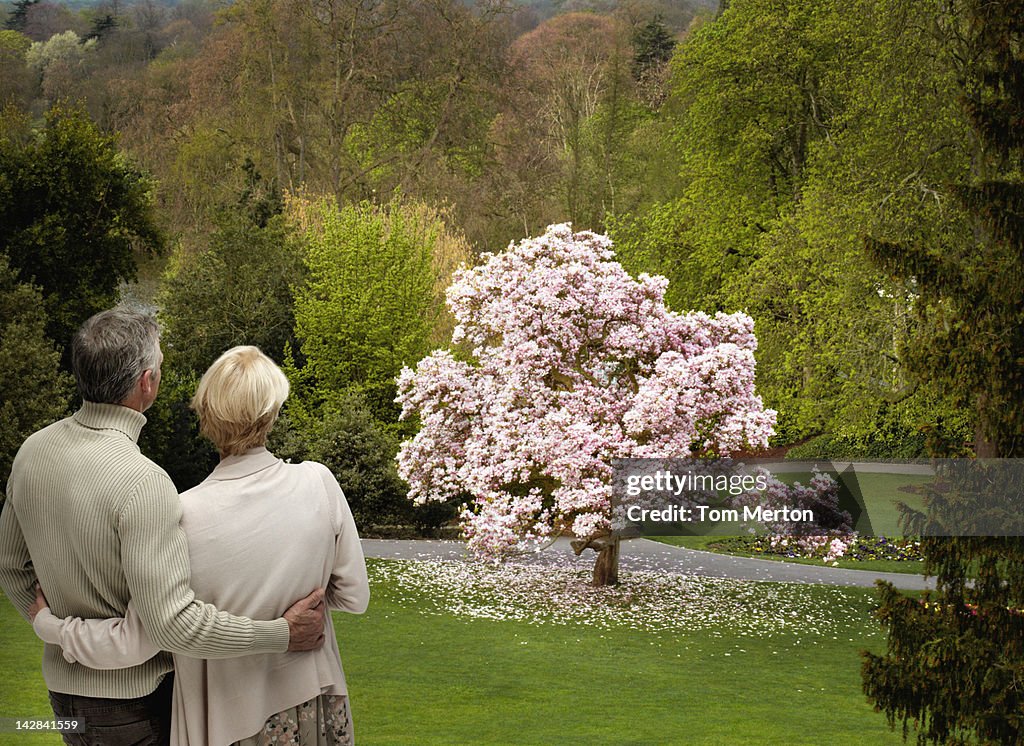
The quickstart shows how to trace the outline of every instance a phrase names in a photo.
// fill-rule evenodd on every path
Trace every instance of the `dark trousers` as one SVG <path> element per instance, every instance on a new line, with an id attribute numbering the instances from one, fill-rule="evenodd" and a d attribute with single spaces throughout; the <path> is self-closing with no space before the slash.
<path id="1" fill-rule="evenodd" d="M 170 734 L 173 680 L 173 673 L 168 673 L 155 691 L 143 697 L 132 699 L 109 699 L 50 692 L 51 705 L 57 719 L 76 718 L 83 720 L 86 726 L 86 733 L 63 733 L 65 743 L 74 746 L 165 746 L 169 744 Z"/>

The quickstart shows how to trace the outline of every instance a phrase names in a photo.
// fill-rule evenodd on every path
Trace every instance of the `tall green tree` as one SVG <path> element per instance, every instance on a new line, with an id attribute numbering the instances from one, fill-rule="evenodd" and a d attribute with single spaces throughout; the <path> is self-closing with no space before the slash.
<path id="1" fill-rule="evenodd" d="M 68 405 L 72 387 L 70 376 L 58 370 L 59 350 L 45 334 L 45 317 L 38 288 L 18 282 L 16 274 L 8 265 L 7 258 L 0 253 L 0 501 L 9 474 L 13 457 L 26 436 L 63 415 Z"/>
<path id="2" fill-rule="evenodd" d="M 41 288 L 47 317 L 47 336 L 61 344 L 68 343 L 73 332 L 86 317 L 115 303 L 120 283 L 136 278 L 136 253 L 161 251 L 163 238 L 154 218 L 150 181 L 118 150 L 115 137 L 102 135 L 83 111 L 58 106 L 48 110 L 42 130 L 32 130 L 25 120 L 8 110 L 0 123 L 0 251 L 7 255 L 21 282 L 32 282 Z"/>
<path id="3" fill-rule="evenodd" d="M 384 206 L 363 203 L 341 206 L 328 197 L 312 202 L 292 199 L 285 214 L 301 236 L 307 277 L 296 293 L 294 312 L 299 349 L 286 367 L 294 386 L 272 443 L 278 454 L 295 459 L 314 459 L 329 466 L 348 496 L 362 530 L 383 524 L 436 528 L 452 511 L 412 507 L 407 498 L 408 487 L 397 475 L 394 459 L 400 437 L 408 434 L 408 424 L 399 424 L 395 379 L 403 366 L 420 358 L 451 334 L 453 323 L 443 304 L 453 270 L 470 256 L 464 239 L 447 228 L 444 213 L 397 194 Z"/>
<path id="4" fill-rule="evenodd" d="M 358 391 L 380 423 L 398 423 L 395 379 L 402 368 L 425 356 L 452 328 L 444 303 L 444 292 L 453 270 L 470 255 L 464 241 L 449 231 L 437 210 L 396 196 L 384 207 L 368 203 L 340 206 L 330 199 L 292 205 L 292 220 L 303 229 L 308 279 L 297 294 L 295 305 L 296 330 L 305 364 L 303 378 L 311 383 L 309 400 L 315 408 L 348 390 Z"/>
<path id="5" fill-rule="evenodd" d="M 158 299 L 167 347 L 166 358 L 171 367 L 200 375 L 224 350 L 239 344 L 256 345 L 275 360 L 282 361 L 286 345 L 294 340 L 293 289 L 302 285 L 304 270 L 297 240 L 282 215 L 267 215 L 265 211 L 274 209 L 261 202 L 254 207 L 245 195 L 237 206 L 219 209 L 213 220 L 215 228 L 206 246 L 199 248 L 178 247 L 162 280 Z"/>
<path id="6" fill-rule="evenodd" d="M 915 242 L 894 243 L 874 238 L 867 243 L 876 262 L 897 276 L 914 280 L 919 296 L 917 311 L 924 319 L 923 333 L 910 343 L 911 372 L 922 381 L 950 389 L 975 414 L 977 455 L 1017 458 L 1024 454 L 1024 261 L 1024 79 L 1024 2 L 964 0 L 947 5 L 942 27 L 951 58 L 960 70 L 961 99 L 973 127 L 971 174 L 955 189 L 972 222 L 971 241 L 953 242 L 926 236 Z M 864 656 L 864 691 L 892 723 L 915 724 L 918 743 L 1021 743 L 1024 731 L 1024 538 L 970 536 L 957 538 L 930 538 L 922 543 L 927 573 L 936 575 L 936 592 L 922 604 L 883 584 L 880 617 L 890 632 L 886 654 Z M 962 479 L 951 478 L 945 498 L 932 501 L 932 520 L 942 521 L 952 497 L 969 486 Z"/>
<path id="7" fill-rule="evenodd" d="M 673 144 L 679 178 L 675 193 L 612 225 L 622 261 L 634 271 L 656 271 L 671 278 L 668 300 L 676 309 L 745 310 L 755 318 L 759 343 L 759 389 L 779 415 L 780 437 L 790 442 L 823 432 L 858 441 L 872 439 L 883 429 L 909 435 L 943 407 L 908 382 L 901 360 L 901 340 L 913 334 L 913 288 L 863 261 L 862 237 L 871 231 L 902 238 L 924 224 L 936 233 L 956 234 L 964 220 L 941 185 L 961 173 L 966 164 L 963 117 L 950 97 L 955 85 L 947 64 L 936 64 L 937 43 L 928 32 L 934 13 L 929 4 L 860 0 L 854 3 L 735 2 L 686 40 L 673 59 L 673 92 L 660 113 Z"/>
<path id="8" fill-rule="evenodd" d="M 976 3 L 967 0 L 952 4 L 941 29 L 959 77 L 960 99 L 973 129 L 965 140 L 970 159 L 962 180 L 951 188 L 968 218 L 965 229 L 951 235 L 920 229 L 914 240 L 899 242 L 876 236 L 868 242 L 869 251 L 879 265 L 896 277 L 912 280 L 921 301 L 916 305 L 927 326 L 908 348 L 915 377 L 934 382 L 952 391 L 960 405 L 976 412 L 975 448 L 978 456 L 1016 457 L 1024 453 L 1024 413 L 1017 406 L 1024 397 L 1024 368 L 1020 365 L 1024 343 L 1024 312 L 1021 307 L 1024 232 L 1024 203 L 1021 182 L 1024 165 L 1024 140 L 1020 126 L 1024 110 L 1024 76 L 1019 45 L 1022 21 L 1018 17 L 1003 19 L 998 14 L 1018 9 L 1018 2 Z"/>
<path id="9" fill-rule="evenodd" d="M 693 306 L 714 307 L 722 305 L 722 284 L 731 273 L 742 270 L 758 255 L 760 239 L 799 204 L 815 145 L 828 137 L 832 119 L 843 103 L 829 76 L 839 62 L 839 52 L 849 33 L 842 23 L 846 10 L 841 3 L 763 3 L 735 2 L 718 18 L 701 26 L 680 48 L 673 62 L 673 94 L 667 104 L 684 184 L 679 206 L 684 212 L 677 230 L 700 275 L 686 284 L 697 297 L 677 298 Z"/>
<path id="10" fill-rule="evenodd" d="M 662 149 L 663 158 L 674 163 L 678 176 L 663 199 L 613 223 L 612 230 L 622 262 L 633 271 L 654 271 L 670 278 L 667 300 L 676 310 L 745 310 L 755 318 L 759 341 L 759 390 L 780 414 L 779 428 L 784 438 L 795 439 L 823 428 L 822 413 L 829 409 L 818 383 L 828 386 L 838 379 L 822 365 L 804 359 L 830 337 L 821 330 L 823 318 L 810 316 L 806 296 L 832 287 L 836 276 L 820 277 L 824 252 L 805 238 L 798 216 L 804 207 L 804 192 L 822 143 L 835 136 L 835 120 L 845 103 L 839 84 L 840 51 L 856 60 L 865 43 L 852 37 L 846 7 L 841 3 L 748 2 L 734 2 L 713 20 L 704 22 L 679 46 L 671 64 L 670 96 L 661 108 L 662 125 L 652 133 L 668 145 Z M 793 346 L 793 337 L 803 332 L 805 339 Z"/>
<path id="11" fill-rule="evenodd" d="M 890 276 L 864 261 L 861 237 L 870 232 L 898 242 L 924 232 L 969 241 L 965 214 L 956 203 L 950 184 L 968 171 L 970 162 L 968 126 L 956 98 L 956 77 L 934 32 L 934 9 L 930 3 L 911 2 L 898 5 L 873 1 L 847 6 L 847 16 L 820 16 L 815 33 L 842 39 L 841 53 L 824 72 L 821 85 L 830 92 L 834 108 L 823 137 L 812 145 L 798 199 L 779 224 L 761 237 L 748 270 L 727 277 L 724 290 L 733 303 L 744 303 L 757 320 L 763 362 L 761 384 L 788 414 L 788 425 L 801 435 L 823 430 L 853 448 L 884 446 L 889 433 L 904 432 L 888 444 L 895 449 L 924 440 L 915 430 L 968 419 L 944 389 L 922 385 L 909 375 L 906 343 L 919 333 L 915 306 L 916 290 L 911 279 Z"/>

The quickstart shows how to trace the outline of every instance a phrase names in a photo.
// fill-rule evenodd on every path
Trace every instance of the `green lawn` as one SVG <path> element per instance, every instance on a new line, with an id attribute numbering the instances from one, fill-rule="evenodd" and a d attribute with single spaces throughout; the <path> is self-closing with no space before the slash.
<path id="1" fill-rule="evenodd" d="M 42 642 L 36 638 L 30 626 L 14 609 L 4 596 L 0 593 L 0 718 L 33 718 L 52 719 L 53 715 L 41 673 Z M 0 733 L 0 744 L 15 746 L 33 746 L 37 744 L 63 744 L 59 734 Z"/>
<path id="2" fill-rule="evenodd" d="M 904 487 L 920 485 L 930 481 L 931 477 L 919 475 L 880 474 L 865 473 L 858 475 L 858 482 L 872 526 L 874 535 L 891 536 L 901 536 L 897 503 L 901 501 L 914 508 L 922 509 L 921 496 L 903 491 Z M 823 566 L 822 561 L 815 559 L 786 558 L 759 553 L 725 550 L 715 544 L 727 536 L 718 535 L 696 536 L 648 536 L 653 540 L 672 545 L 707 551 L 722 552 L 735 555 Z M 841 559 L 835 565 L 842 568 L 868 570 L 878 572 L 896 572 L 919 574 L 923 573 L 923 561 L 866 560 L 862 561 Z M 780 474 L 780 478 L 792 479 L 792 475 Z"/>
<path id="3" fill-rule="evenodd" d="M 662 543 L 699 550 L 776 561 L 783 561 L 818 566 L 826 566 L 822 560 L 814 558 L 792 558 L 776 555 L 736 550 L 723 546 L 723 536 L 649 536 L 650 539 Z M 874 560 L 859 560 L 839 559 L 834 565 L 829 562 L 828 566 L 877 572 L 917 574 L 923 574 L 924 561 Z"/>
<path id="4" fill-rule="evenodd" d="M 454 613 L 446 608 L 458 606 L 441 585 L 419 588 L 401 563 L 371 561 L 374 580 L 370 610 L 363 616 L 334 615 L 360 744 L 786 744 L 900 744 L 859 692 L 860 649 L 881 650 L 884 640 L 869 616 L 872 592 L 823 587 L 732 584 L 714 604 L 736 607 L 719 623 L 649 630 L 645 619 L 628 621 L 633 589 L 618 594 L 613 615 L 555 623 L 509 619 L 521 597 L 486 598 L 506 581 L 500 577 L 468 606 Z M 49 712 L 39 669 L 40 647 L 29 628 L 5 601 L 0 604 L 0 666 L 0 716 L 45 716 Z M 59 743 L 59 738 L 4 734 L 0 744 Z M 672 612 L 671 599 L 647 598 L 644 607 Z M 760 627 L 735 625 L 745 615 L 759 620 Z M 589 598 L 586 587 L 572 590 Z"/>
<path id="5" fill-rule="evenodd" d="M 868 473 L 858 473 L 857 478 L 873 528 L 874 534 L 892 537 L 902 535 L 899 526 L 899 514 L 896 502 L 903 502 L 915 509 L 923 509 L 920 495 L 906 492 L 901 488 L 918 486 L 932 481 L 933 477 L 922 475 L 911 475 Z"/>

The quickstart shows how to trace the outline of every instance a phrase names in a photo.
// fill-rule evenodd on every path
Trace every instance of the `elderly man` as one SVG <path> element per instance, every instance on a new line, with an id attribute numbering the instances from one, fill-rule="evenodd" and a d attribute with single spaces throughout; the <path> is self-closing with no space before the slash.
<path id="1" fill-rule="evenodd" d="M 72 342 L 72 364 L 83 404 L 76 413 L 29 436 L 14 459 L 0 522 L 0 587 L 27 620 L 37 579 L 45 589 L 54 614 L 87 617 L 123 616 L 130 598 L 151 638 L 163 650 L 201 658 L 224 658 L 250 654 L 314 649 L 323 644 L 325 618 L 322 589 L 295 589 L 311 593 L 274 621 L 259 621 L 230 615 L 196 599 L 190 587 L 189 547 L 179 525 L 181 507 L 175 487 L 164 471 L 140 453 L 136 442 L 146 419 L 142 413 L 153 403 L 159 390 L 161 357 L 158 326 L 152 316 L 118 307 L 86 320 Z M 75 717 L 86 722 L 87 734 L 64 735 L 67 743 L 104 744 L 167 743 L 169 736 L 173 669 L 171 656 L 164 652 L 135 667 L 99 671 L 66 661 L 58 646 L 45 646 L 43 672 L 57 719 Z"/>

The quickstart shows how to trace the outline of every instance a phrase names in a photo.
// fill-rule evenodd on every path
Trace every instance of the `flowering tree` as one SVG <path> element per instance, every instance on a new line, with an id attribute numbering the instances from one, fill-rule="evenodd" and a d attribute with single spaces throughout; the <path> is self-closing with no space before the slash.
<path id="1" fill-rule="evenodd" d="M 575 233 L 564 223 L 495 255 L 485 255 L 481 266 L 456 272 L 446 298 L 457 323 L 451 340 L 456 351 L 438 350 L 398 377 L 402 417 L 419 416 L 422 429 L 398 451 L 399 472 L 411 485 L 410 498 L 417 502 L 469 498 L 460 518 L 471 549 L 483 555 L 500 558 L 570 530 L 578 553 L 589 547 L 599 552 L 594 574 L 595 585 L 616 582 L 618 545 L 610 524 L 612 458 L 627 458 L 725 455 L 741 448 L 765 446 L 774 426 L 775 411 L 765 409 L 754 391 L 755 343 L 752 320 L 744 314 L 677 314 L 663 303 L 668 280 L 642 274 L 635 280 L 613 259 L 610 238 L 588 232 Z"/>

